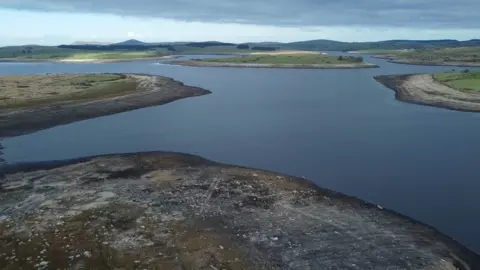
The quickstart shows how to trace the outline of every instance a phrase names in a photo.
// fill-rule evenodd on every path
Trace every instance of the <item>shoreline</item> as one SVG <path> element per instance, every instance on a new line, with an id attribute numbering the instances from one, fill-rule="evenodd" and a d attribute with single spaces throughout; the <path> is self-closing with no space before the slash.
<path id="1" fill-rule="evenodd" d="M 180 99 L 210 94 L 210 91 L 197 87 L 185 85 L 183 83 L 167 77 L 144 74 L 123 74 L 129 76 L 134 76 L 138 83 L 137 88 L 138 92 L 112 97 L 100 97 L 99 99 L 75 102 L 72 103 L 67 101 L 43 106 L 37 108 L 15 109 L 0 109 L 0 139 L 3 138 L 23 135 L 50 128 L 55 126 L 67 124 L 78 121 L 110 115 L 127 111 L 169 103 Z"/>
<path id="2" fill-rule="evenodd" d="M 386 87 L 395 91 L 395 99 L 405 102 L 435 107 L 467 112 L 480 112 L 480 93 L 460 91 L 447 86 L 435 80 L 431 74 L 406 74 L 404 75 L 385 75 L 375 76 L 374 79 Z"/>
<path id="3" fill-rule="evenodd" d="M 310 180 L 267 171 L 218 163 L 193 155 L 168 152 L 143 152 L 87 157 L 68 160 L 8 165 L 5 170 L 5 181 L 0 183 L 0 208 L 4 214 L 4 220 L 10 220 L 16 229 L 20 224 L 28 228 L 31 217 L 46 230 L 35 232 L 48 235 L 48 230 L 58 231 L 61 239 L 64 226 L 81 225 L 88 234 L 91 229 L 98 241 L 103 241 L 105 248 L 116 254 L 136 253 L 135 260 L 159 263 L 186 263 L 194 261 L 194 265 L 201 265 L 206 252 L 214 254 L 212 266 L 247 266 L 256 269 L 265 262 L 288 268 L 295 264 L 295 269 L 339 269 L 351 262 L 363 269 L 382 267 L 402 268 L 408 265 L 414 269 L 480 269 L 480 256 L 432 227 L 377 205 L 317 186 Z M 40 259 L 47 262 L 54 256 L 68 256 L 63 249 L 67 243 L 53 239 L 63 243 L 57 254 L 50 252 L 54 245 L 46 247 L 49 251 Z M 106 228 L 101 221 L 112 216 L 125 222 Z M 163 236 L 149 239 L 167 244 L 151 245 L 141 239 L 144 233 Z M 70 244 L 83 255 L 83 241 Z M 22 232 L 11 230 L 12 239 L 20 239 Z M 101 255 L 102 250 L 87 250 L 93 257 Z M 334 247 L 336 256 L 330 258 L 321 254 L 329 254 Z M 27 196 L 33 187 L 36 191 L 35 197 Z M 127 251 L 122 243 L 130 238 Z M 196 247 L 197 236 L 204 244 Z M 228 259 L 232 251 L 238 260 Z M 82 256 L 78 260 L 88 260 L 91 256 Z M 126 218 L 136 212 L 134 220 Z M 184 258 L 193 251 L 196 256 Z M 90 240 L 90 234 L 81 236 Z M 256 247 L 252 256 L 252 243 Z M 143 249 L 153 251 L 142 254 Z"/>
<path id="4" fill-rule="evenodd" d="M 135 58 L 123 59 L 67 59 L 29 59 L 7 58 L 0 58 L 0 63 L 10 63 L 14 62 L 25 63 L 43 63 L 41 62 L 48 63 L 106 63 L 127 62 L 144 61 L 159 60 L 163 60 L 174 59 L 182 56 L 174 55 L 166 55 L 168 56 L 152 57 Z"/>
<path id="5" fill-rule="evenodd" d="M 344 64 L 330 65 L 312 64 L 308 65 L 300 64 L 264 64 L 242 63 L 230 63 L 216 62 L 198 61 L 188 60 L 186 61 L 173 61 L 167 62 L 167 64 L 184 66 L 201 67 L 218 67 L 241 68 L 274 68 L 297 69 L 350 69 L 373 68 L 377 68 L 380 66 L 373 64 Z"/>

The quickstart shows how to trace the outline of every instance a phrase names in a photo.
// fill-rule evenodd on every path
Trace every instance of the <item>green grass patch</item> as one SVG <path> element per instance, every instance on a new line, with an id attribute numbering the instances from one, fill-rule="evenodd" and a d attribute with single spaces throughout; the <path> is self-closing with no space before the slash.
<path id="1" fill-rule="evenodd" d="M 61 103 L 69 103 L 82 102 L 112 97 L 124 95 L 138 91 L 138 83 L 136 79 L 120 74 L 87 74 L 73 77 L 71 76 L 65 79 L 61 76 L 45 82 L 38 82 L 34 80 L 26 81 L 21 84 L 16 86 L 16 91 L 11 84 L 4 91 L 0 91 L 0 109 L 14 109 L 31 108 Z M 18 95 L 22 91 L 28 91 L 37 92 L 38 94 L 30 96 Z M 5 80 L 0 80 L 1 83 Z"/>
<path id="2" fill-rule="evenodd" d="M 451 62 L 468 63 L 480 63 L 480 47 L 459 47 L 455 48 L 441 48 L 429 49 L 407 50 L 370 50 L 367 52 L 381 55 L 385 54 L 392 55 L 399 59 L 406 60 L 411 60 L 424 62 L 429 63 L 436 63 L 438 64 Z"/>
<path id="3" fill-rule="evenodd" d="M 237 63 L 260 64 L 285 64 L 308 65 L 318 64 L 325 65 L 363 63 L 363 59 L 360 57 L 345 57 L 331 56 L 319 54 L 309 53 L 303 54 L 289 54 L 267 55 L 269 54 L 261 55 L 251 55 L 238 57 L 226 58 L 204 59 L 200 61 L 228 63 Z"/>
<path id="4" fill-rule="evenodd" d="M 474 72 L 466 70 L 462 72 L 451 72 L 435 74 L 434 79 L 448 86 L 458 90 L 465 91 L 471 91 L 480 92 L 480 72 Z"/>

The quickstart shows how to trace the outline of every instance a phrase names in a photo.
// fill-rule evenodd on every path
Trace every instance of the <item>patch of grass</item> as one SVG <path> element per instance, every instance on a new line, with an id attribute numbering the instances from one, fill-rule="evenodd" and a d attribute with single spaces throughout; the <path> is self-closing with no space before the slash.
<path id="1" fill-rule="evenodd" d="M 53 46 L 45 46 L 28 45 L 24 46 L 20 46 L 0 47 L 0 59 L 36 60 L 80 60 L 84 59 L 101 60 L 125 60 L 132 59 L 164 56 L 168 54 L 165 50 L 161 49 L 144 51 L 97 51 L 61 48 Z"/>
<path id="2" fill-rule="evenodd" d="M 66 74 L 62 75 L 46 75 L 24 76 L 0 76 L 0 82 L 2 82 L 0 89 L 0 109 L 27 108 L 49 105 L 60 103 L 86 101 L 123 95 L 128 93 L 137 91 L 138 82 L 133 78 L 120 74 Z"/>
<path id="3" fill-rule="evenodd" d="M 239 63 L 262 64 L 292 64 L 301 65 L 324 64 L 328 65 L 341 64 L 363 63 L 363 59 L 355 57 L 344 57 L 324 55 L 319 53 L 310 53 L 300 54 L 278 54 L 277 55 L 271 54 L 251 55 L 238 57 L 226 58 L 204 59 L 200 61 L 228 63 Z"/>
<path id="4" fill-rule="evenodd" d="M 408 50 L 373 50 L 369 53 L 382 54 L 386 54 L 391 55 L 399 59 L 406 60 L 413 60 L 431 63 L 465 62 L 466 63 L 480 63 L 480 47 L 459 47 L 455 48 L 442 48 L 430 49 Z"/>
<path id="5" fill-rule="evenodd" d="M 480 92 L 480 72 L 474 72 L 466 70 L 462 72 L 451 72 L 435 74 L 434 79 L 448 86 L 458 90 L 465 91 L 473 91 Z"/>
<path id="6" fill-rule="evenodd" d="M 119 60 L 132 59 L 141 58 L 158 57 L 165 56 L 165 53 L 159 52 L 153 50 L 151 51 L 126 51 L 120 52 L 122 51 L 114 52 L 88 52 L 74 53 L 64 59 L 67 60 L 80 60 L 84 59 L 107 60 Z"/>

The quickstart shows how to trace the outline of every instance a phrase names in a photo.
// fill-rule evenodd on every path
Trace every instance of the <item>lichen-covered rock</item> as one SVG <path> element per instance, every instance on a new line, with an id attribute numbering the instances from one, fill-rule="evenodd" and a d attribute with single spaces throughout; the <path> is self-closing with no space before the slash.
<path id="1" fill-rule="evenodd" d="M 140 153 L 95 157 L 57 163 L 30 164 L 8 168 L 5 181 L 0 192 L 0 213 L 6 217 L 0 223 L 0 265 L 6 269 L 36 269 L 40 266 L 51 269 L 303 269 L 478 269 L 480 260 L 478 256 L 433 229 L 381 208 L 334 192 L 318 188 L 306 180 L 263 171 L 218 164 L 195 156 L 170 153 Z"/>

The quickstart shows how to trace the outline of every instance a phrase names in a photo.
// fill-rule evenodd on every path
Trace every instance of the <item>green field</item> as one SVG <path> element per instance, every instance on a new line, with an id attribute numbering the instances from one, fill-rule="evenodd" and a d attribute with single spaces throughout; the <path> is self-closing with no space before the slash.
<path id="1" fill-rule="evenodd" d="M 462 72 L 451 72 L 435 74 L 434 79 L 448 86 L 458 90 L 465 91 L 473 91 L 480 92 L 480 71 L 474 72 L 466 70 Z"/>
<path id="2" fill-rule="evenodd" d="M 393 56 L 394 59 L 403 60 L 407 60 L 416 61 L 435 64 L 447 63 L 451 62 L 466 63 L 480 63 L 480 47 L 459 47 L 455 48 L 443 48 L 431 49 L 409 50 L 372 50 L 362 51 L 360 52 L 381 55 L 388 55 Z"/>
<path id="3" fill-rule="evenodd" d="M 200 61 L 227 63 L 239 63 L 262 64 L 287 64 L 310 65 L 317 64 L 324 65 L 333 64 L 331 65 L 340 64 L 346 64 L 363 63 L 363 59 L 355 57 L 343 57 L 331 56 L 314 53 L 308 53 L 302 54 L 299 53 L 295 54 L 263 54 L 226 58 L 204 59 Z"/>
<path id="4" fill-rule="evenodd" d="M 99 60 L 123 60 L 140 58 L 159 57 L 167 55 L 166 50 L 131 51 L 99 51 L 83 50 L 60 48 L 52 46 L 27 46 L 4 47 L 0 48 L 0 59 L 31 60 L 80 60 L 84 59 Z"/>

